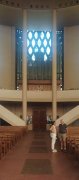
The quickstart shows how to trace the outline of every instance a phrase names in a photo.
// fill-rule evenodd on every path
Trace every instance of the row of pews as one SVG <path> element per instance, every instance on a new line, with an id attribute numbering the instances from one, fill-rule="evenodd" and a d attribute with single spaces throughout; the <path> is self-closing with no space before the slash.
<path id="1" fill-rule="evenodd" d="M 79 127 L 70 127 L 69 125 L 68 129 L 68 133 L 66 141 L 67 145 L 67 149 L 70 155 L 73 155 L 75 158 L 76 161 L 77 159 L 79 163 Z"/>
<path id="2" fill-rule="evenodd" d="M 27 132 L 28 131 L 27 126 L 21 126 L 23 127 L 19 126 L 0 126 L 0 158 L 1 160 L 3 156 L 7 153 L 8 153 L 8 151 L 12 149 L 13 145 L 14 147 L 15 145 Z"/>

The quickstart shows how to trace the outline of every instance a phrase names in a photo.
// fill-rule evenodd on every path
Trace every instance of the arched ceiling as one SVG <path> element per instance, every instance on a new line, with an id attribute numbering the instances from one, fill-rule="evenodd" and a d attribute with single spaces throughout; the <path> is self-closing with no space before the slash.
<path id="1" fill-rule="evenodd" d="M 62 8 L 58 8 L 56 9 L 57 11 L 57 30 L 63 29 L 64 26 L 70 26 L 79 25 L 79 5 L 75 6 L 74 6 Z M 22 8 L 18 8 L 7 6 L 0 4 L 0 24 L 12 26 L 15 26 L 17 28 L 22 29 L 22 21 L 23 23 L 22 17 L 23 19 L 22 14 Z M 51 9 L 47 9 L 50 11 L 51 11 Z M 32 10 L 27 9 L 30 11 Z"/>
<path id="2" fill-rule="evenodd" d="M 56 9 L 60 8 L 63 8 L 72 6 L 79 5 L 79 0 L 0 0 L 0 4 L 13 7 L 20 8 L 25 9 L 23 8 L 30 9 L 54 9 L 58 8 Z"/>
<path id="3" fill-rule="evenodd" d="M 66 26 L 72 26 L 79 25 L 79 6 L 75 6 L 73 7 L 64 8 L 60 9 L 57 9 L 57 28 L 60 29 L 61 29 Z"/>

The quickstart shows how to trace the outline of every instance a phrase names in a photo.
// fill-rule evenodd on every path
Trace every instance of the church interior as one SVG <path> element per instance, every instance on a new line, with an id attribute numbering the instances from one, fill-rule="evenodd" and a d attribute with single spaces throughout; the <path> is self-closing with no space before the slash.
<path id="1" fill-rule="evenodd" d="M 42 0 L 0 0 L 0 172 L 1 180 L 7 179 L 14 180 L 34 179 L 35 180 L 44 179 L 49 180 L 56 179 L 63 180 L 78 180 L 79 178 L 79 81 L 78 77 L 79 73 L 79 6 L 79 0 Z M 56 147 L 58 153 L 51 153 L 51 145 L 50 128 L 52 121 L 56 121 L 56 129 L 58 130 L 61 118 L 68 127 L 68 133 L 66 139 L 67 153 L 60 152 L 60 147 L 59 134 L 57 134 Z"/>

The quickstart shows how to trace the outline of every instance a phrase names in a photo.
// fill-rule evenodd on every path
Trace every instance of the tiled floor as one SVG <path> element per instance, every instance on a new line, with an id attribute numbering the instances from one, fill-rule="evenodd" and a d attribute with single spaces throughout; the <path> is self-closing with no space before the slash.
<path id="1" fill-rule="evenodd" d="M 29 131 L 15 146 L 12 150 L 8 152 L 2 160 L 0 160 L 0 180 L 41 180 L 39 179 L 44 180 L 79 180 L 79 164 L 75 162 L 74 157 L 69 156 L 69 153 L 59 152 L 60 146 L 60 144 L 57 139 L 56 147 L 58 151 L 57 153 L 52 153 L 51 150 L 51 141 L 50 137 L 49 132 L 37 132 Z M 53 172 L 53 174 L 42 174 L 44 175 L 38 174 L 21 174 L 22 169 L 25 161 L 27 159 L 49 159 L 51 163 Z M 32 145 L 32 141 L 33 143 L 35 141 L 44 141 L 46 142 L 44 146 L 47 147 L 47 152 L 43 153 L 29 153 L 29 150 L 31 146 L 35 146 L 37 145 Z M 39 142 L 36 147 L 41 146 Z M 36 138 L 34 137 L 40 137 L 38 138 L 34 139 Z"/>

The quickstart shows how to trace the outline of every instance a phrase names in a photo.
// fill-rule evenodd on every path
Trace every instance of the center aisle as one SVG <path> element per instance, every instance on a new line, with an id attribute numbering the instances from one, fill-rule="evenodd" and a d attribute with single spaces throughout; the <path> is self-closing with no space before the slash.
<path id="1" fill-rule="evenodd" d="M 58 151 L 57 153 L 52 153 L 51 150 L 51 140 L 50 135 L 48 131 L 43 132 L 41 131 L 37 132 L 29 131 L 16 145 L 9 153 L 5 155 L 5 157 L 1 160 L 0 161 L 0 180 L 44 180 L 44 179 L 47 180 L 79 180 L 79 164 L 76 164 L 74 158 L 71 157 L 67 154 L 69 153 L 59 152 L 60 144 L 60 143 L 57 139 L 56 146 L 56 147 Z"/>

